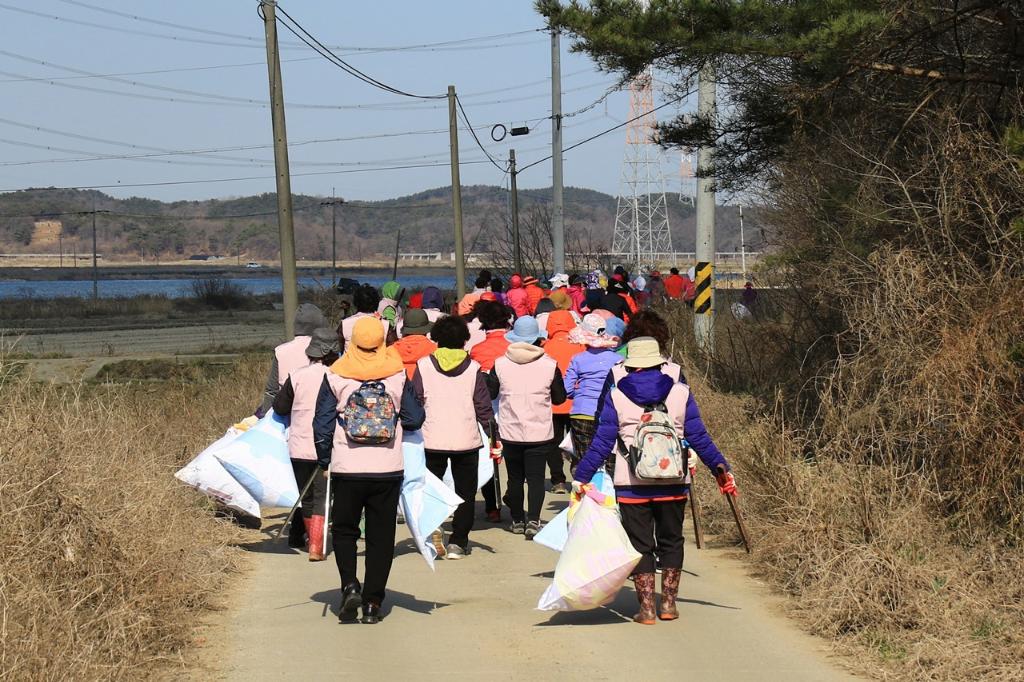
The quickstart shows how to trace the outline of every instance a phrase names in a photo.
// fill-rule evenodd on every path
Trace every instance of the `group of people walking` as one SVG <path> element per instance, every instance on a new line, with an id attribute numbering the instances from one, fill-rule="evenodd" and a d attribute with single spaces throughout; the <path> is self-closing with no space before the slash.
<path id="1" fill-rule="evenodd" d="M 304 303 L 295 314 L 295 338 L 275 348 L 261 409 L 290 416 L 289 446 L 297 485 L 304 487 L 301 522 L 291 523 L 289 545 L 308 548 L 310 562 L 323 560 L 327 483 L 330 478 L 333 548 L 342 584 L 341 620 L 378 623 L 393 559 L 399 499 L 404 473 L 402 434 L 420 431 L 428 470 L 440 479 L 450 470 L 456 494 L 464 501 L 454 512 L 447 539 L 440 529 L 433 534 L 439 557 L 455 560 L 470 556 L 476 493 L 482 491 L 487 522 L 502 523 L 502 506 L 509 508 L 508 531 L 531 540 L 543 527 L 541 514 L 549 477 L 551 493 L 581 495 L 601 468 L 613 477 L 623 528 L 642 558 L 632 576 L 639 603 L 636 622 L 654 623 L 655 561 L 662 571 L 662 602 L 657 617 L 673 620 L 683 557 L 683 514 L 693 463 L 648 476 L 637 462 L 650 457 L 638 427 L 661 420 L 679 450 L 682 439 L 714 474 L 723 493 L 736 493 L 729 465 L 708 434 L 680 366 L 668 360 L 669 329 L 624 271 L 553 276 L 547 289 L 534 277 L 511 276 L 507 284 L 481 270 L 472 292 L 447 306 L 441 291 L 431 286 L 407 298 L 396 281 L 377 289 L 364 285 L 353 294 L 354 312 L 332 328 L 317 307 Z M 479 452 L 487 445 L 496 464 L 505 463 L 506 494 L 499 501 L 492 481 L 478 481 Z M 357 577 L 357 539 L 365 539 L 364 580 Z"/>

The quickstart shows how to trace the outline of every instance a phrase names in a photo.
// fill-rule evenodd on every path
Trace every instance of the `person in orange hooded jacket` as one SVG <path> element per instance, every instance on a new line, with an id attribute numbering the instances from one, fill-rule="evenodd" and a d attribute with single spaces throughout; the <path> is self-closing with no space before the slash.
<path id="1" fill-rule="evenodd" d="M 432 325 L 423 309 L 413 308 L 406 312 L 402 329 L 402 337 L 394 345 L 402 359 L 408 378 L 412 379 L 418 360 L 431 354 L 437 349 L 437 345 L 427 336 L 432 329 Z"/>
<path id="2" fill-rule="evenodd" d="M 507 304 L 512 308 L 517 318 L 532 314 L 532 309 L 529 302 L 529 297 L 523 286 L 523 278 L 518 274 L 513 274 L 509 281 L 509 289 L 506 295 Z"/>
<path id="3" fill-rule="evenodd" d="M 573 357 L 587 348 L 583 345 L 569 341 L 569 334 L 577 325 L 572 313 L 566 310 L 556 310 L 547 315 L 546 328 L 548 337 L 543 346 L 545 353 L 556 361 L 559 371 L 564 375 L 570 364 Z M 547 458 L 552 484 L 551 493 L 567 494 L 569 489 L 564 471 L 564 463 L 559 446 L 569 429 L 572 400 L 567 400 L 563 403 L 552 407 L 554 431 L 555 435 Z"/>
<path id="4" fill-rule="evenodd" d="M 533 315 L 540 300 L 545 297 L 545 291 L 539 287 L 537 277 L 529 276 L 523 279 L 523 287 L 527 295 L 528 301 L 528 314 Z"/>

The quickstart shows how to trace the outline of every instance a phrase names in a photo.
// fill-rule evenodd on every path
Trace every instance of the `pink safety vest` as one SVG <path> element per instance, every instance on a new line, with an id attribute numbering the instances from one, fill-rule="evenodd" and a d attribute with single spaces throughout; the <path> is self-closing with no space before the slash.
<path id="1" fill-rule="evenodd" d="M 471 359 L 469 365 L 459 376 L 449 376 L 442 373 L 436 368 L 430 357 L 420 358 L 417 364 L 423 387 L 426 419 L 421 430 L 425 449 L 453 452 L 477 450 L 482 446 L 474 402 L 475 388 L 480 365 Z"/>
<path id="2" fill-rule="evenodd" d="M 547 355 L 526 364 L 517 364 L 504 355 L 495 360 L 494 370 L 499 380 L 498 413 L 499 431 L 502 439 L 515 443 L 539 443 L 552 440 L 554 435 L 550 389 L 557 363 Z"/>
<path id="3" fill-rule="evenodd" d="M 342 332 L 346 347 L 351 343 L 352 335 L 354 327 L 357 321 L 364 317 L 376 317 L 376 315 L 365 313 L 356 313 L 342 320 Z M 386 319 L 378 318 L 381 323 L 384 330 L 385 338 L 387 337 L 390 325 Z"/>
<path id="4" fill-rule="evenodd" d="M 470 333 L 470 337 L 464 346 L 464 350 L 470 352 L 473 347 L 484 341 L 487 337 L 487 332 L 483 331 L 479 320 L 475 319 L 467 323 Z"/>
<path id="5" fill-rule="evenodd" d="M 633 403 L 620 390 L 612 389 L 610 396 L 618 415 L 618 435 L 627 448 L 633 444 L 636 429 L 644 412 L 644 407 Z M 637 479 L 632 474 L 628 464 L 617 441 L 615 448 L 615 464 L 614 483 L 615 487 L 655 485 L 673 485 L 688 484 L 690 480 L 689 473 L 682 479 L 676 479 L 657 482 Z M 689 389 L 686 385 L 677 382 L 672 388 L 665 400 L 667 412 L 672 418 L 678 436 L 683 439 L 686 407 L 689 395 Z"/>
<path id="6" fill-rule="evenodd" d="M 362 475 L 391 473 L 404 471 L 404 462 L 402 446 L 403 431 L 400 422 L 396 426 L 396 435 L 392 443 L 381 445 L 369 445 L 355 443 L 349 440 L 344 428 L 339 424 L 335 431 L 330 469 L 332 473 Z M 339 414 L 343 413 L 348 398 L 363 382 L 358 380 L 341 377 L 330 371 L 326 376 L 338 402 L 337 409 Z M 395 406 L 396 410 L 400 409 L 403 390 L 407 375 L 403 367 L 400 372 L 380 380 L 384 385 Z"/>
<path id="7" fill-rule="evenodd" d="M 329 368 L 321 363 L 314 363 L 291 372 L 290 378 L 294 394 L 288 437 L 289 454 L 292 459 L 309 461 L 317 459 L 314 442 L 313 423 L 318 395 L 325 375 L 329 372 Z"/>
<path id="8" fill-rule="evenodd" d="M 290 373 L 298 369 L 309 365 L 310 361 L 305 352 L 311 340 L 311 336 L 297 336 L 292 340 L 276 346 L 274 353 L 277 360 L 278 376 L 278 382 L 282 387 Z"/>

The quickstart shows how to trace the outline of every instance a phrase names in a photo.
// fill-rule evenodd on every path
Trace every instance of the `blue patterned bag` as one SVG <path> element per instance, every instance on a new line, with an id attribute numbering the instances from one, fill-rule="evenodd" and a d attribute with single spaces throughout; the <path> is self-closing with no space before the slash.
<path id="1" fill-rule="evenodd" d="M 383 383 L 379 381 L 365 381 L 349 396 L 342 414 L 342 426 L 351 441 L 362 444 L 380 445 L 391 442 L 396 434 L 397 410 Z"/>

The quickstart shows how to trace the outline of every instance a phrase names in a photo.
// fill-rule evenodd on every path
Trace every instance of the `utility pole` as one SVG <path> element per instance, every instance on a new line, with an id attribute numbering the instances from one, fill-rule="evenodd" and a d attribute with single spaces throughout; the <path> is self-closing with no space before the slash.
<path id="1" fill-rule="evenodd" d="M 744 280 L 747 280 L 747 273 L 745 251 L 744 223 L 743 216 L 743 207 L 741 203 L 739 207 L 739 222 L 741 242 L 741 267 Z"/>
<path id="2" fill-rule="evenodd" d="M 94 195 L 92 214 L 92 264 L 93 286 L 93 299 L 98 301 L 98 276 L 97 253 L 97 237 L 96 216 L 97 212 L 96 207 L 96 199 Z"/>
<path id="3" fill-rule="evenodd" d="M 294 338 L 294 319 L 298 303 L 293 216 L 282 79 L 276 23 L 276 0 L 260 0 L 264 20 L 274 145 L 280 243 L 281 275 L 285 322 L 285 334 L 287 339 Z"/>
<path id="4" fill-rule="evenodd" d="M 511 205 L 510 209 L 513 240 L 513 250 L 514 268 L 516 273 L 522 274 L 522 259 L 520 239 L 518 207 L 517 176 L 515 150 L 510 148 L 509 155 L 510 181 L 510 199 Z"/>
<path id="5" fill-rule="evenodd" d="M 457 300 L 461 300 L 466 293 L 465 274 L 465 259 L 463 239 L 463 222 L 459 165 L 458 130 L 458 122 L 456 110 L 456 93 L 454 85 L 449 85 L 447 90 L 449 114 L 451 172 L 452 180 L 452 195 L 454 222 L 454 235 L 456 278 L 456 292 Z"/>
<path id="6" fill-rule="evenodd" d="M 59 267 L 62 268 L 63 266 L 63 221 L 58 235 L 59 239 Z"/>
<path id="7" fill-rule="evenodd" d="M 551 35 L 552 103 L 552 177 L 553 181 L 552 212 L 553 273 L 565 273 L 565 240 L 563 194 L 562 112 L 561 93 L 560 39 L 558 30 L 553 30 Z"/>
<path id="8" fill-rule="evenodd" d="M 704 145 L 698 151 L 699 177 L 697 181 L 696 210 L 696 297 L 694 303 L 694 330 L 698 347 L 709 356 L 714 353 L 713 325 L 714 321 L 714 293 L 713 277 L 715 254 L 715 196 L 712 158 L 714 146 Z M 701 69 L 698 75 L 698 114 L 701 118 L 714 121 L 716 117 L 716 88 L 714 67 L 708 62 Z"/>
<path id="9" fill-rule="evenodd" d="M 332 197 L 330 201 L 323 201 L 319 205 L 330 205 L 332 210 L 332 286 L 336 285 L 338 281 L 337 273 L 336 250 L 336 209 L 337 205 L 344 204 L 344 199 L 339 199 L 335 198 L 335 189 L 332 187 Z"/>

